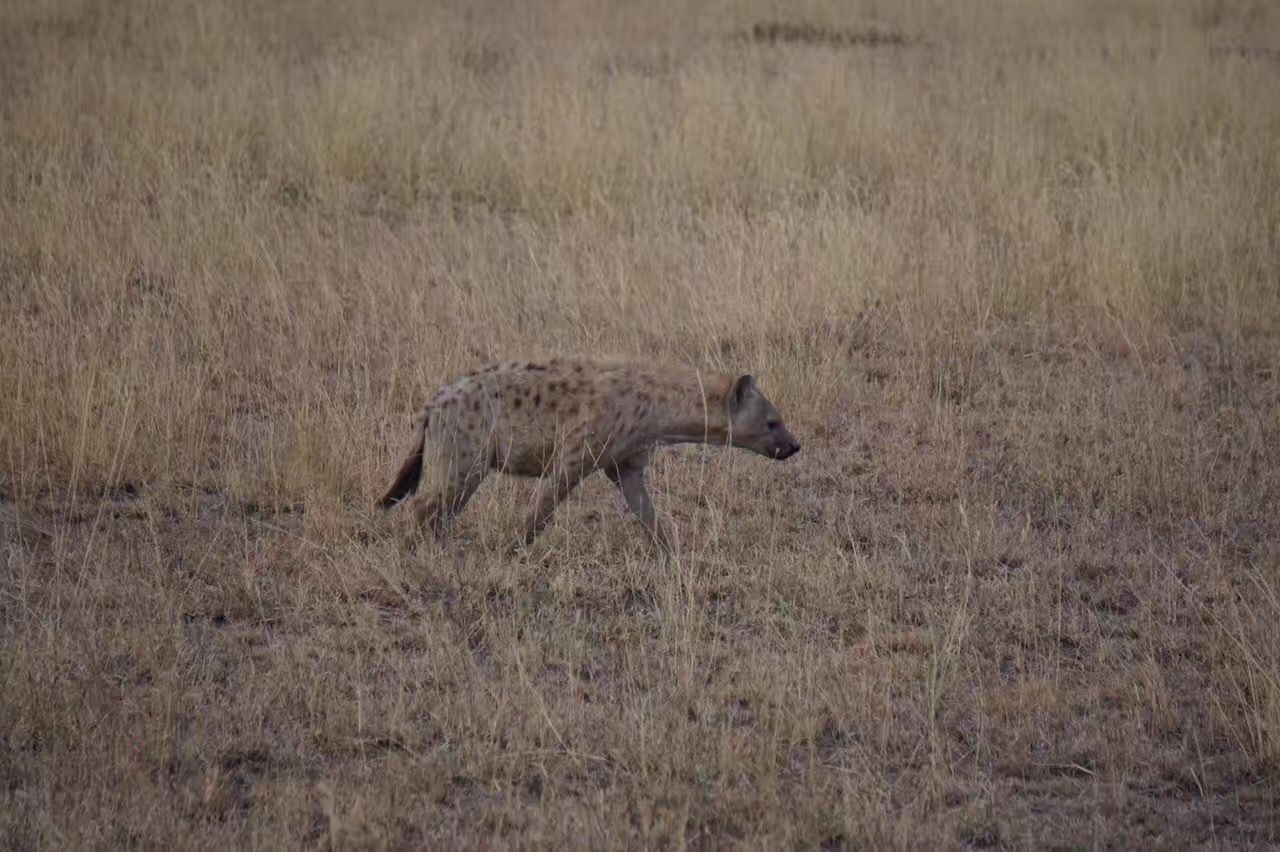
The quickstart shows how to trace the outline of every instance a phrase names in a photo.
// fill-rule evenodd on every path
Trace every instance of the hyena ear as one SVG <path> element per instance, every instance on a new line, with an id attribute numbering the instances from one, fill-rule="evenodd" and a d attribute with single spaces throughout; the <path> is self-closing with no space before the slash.
<path id="1" fill-rule="evenodd" d="M 753 376 L 749 375 L 743 375 L 736 379 L 729 394 L 729 400 L 730 408 L 735 410 L 745 402 L 749 393 L 754 386 L 754 381 Z"/>

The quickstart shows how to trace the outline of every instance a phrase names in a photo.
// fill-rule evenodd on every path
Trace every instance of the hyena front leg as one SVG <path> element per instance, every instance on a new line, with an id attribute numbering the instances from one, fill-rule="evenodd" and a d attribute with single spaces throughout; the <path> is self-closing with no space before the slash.
<path id="1" fill-rule="evenodd" d="M 647 457 L 627 460 L 612 468 L 606 468 L 606 475 L 618 487 L 631 511 L 644 527 L 649 544 L 654 550 L 672 552 L 672 547 L 664 526 L 660 529 L 656 522 L 653 506 L 645 485 L 644 472 L 648 459 Z"/>
<path id="2" fill-rule="evenodd" d="M 534 504 L 526 518 L 523 543 L 527 545 L 532 542 L 547 524 L 556 506 L 579 484 L 585 473 L 580 465 L 560 465 L 554 466 L 539 482 L 534 497 Z"/>

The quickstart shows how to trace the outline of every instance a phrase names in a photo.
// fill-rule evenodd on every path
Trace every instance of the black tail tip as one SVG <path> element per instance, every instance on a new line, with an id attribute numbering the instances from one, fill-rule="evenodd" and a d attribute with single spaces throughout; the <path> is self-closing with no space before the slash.
<path id="1" fill-rule="evenodd" d="M 378 506 L 383 509 L 389 509 L 402 502 L 416 491 L 422 471 L 422 455 L 420 450 L 407 459 L 399 472 L 395 481 L 382 499 L 378 502 Z"/>
<path id="2" fill-rule="evenodd" d="M 388 510 L 398 505 L 407 499 L 409 495 L 388 494 L 377 501 L 376 508 L 383 510 Z"/>

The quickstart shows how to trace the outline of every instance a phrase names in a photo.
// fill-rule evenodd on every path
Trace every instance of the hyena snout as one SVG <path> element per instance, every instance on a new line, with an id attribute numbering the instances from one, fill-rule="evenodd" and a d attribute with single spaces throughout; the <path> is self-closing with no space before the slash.
<path id="1" fill-rule="evenodd" d="M 760 432 L 743 437 L 739 440 L 735 440 L 735 445 L 771 459 L 784 460 L 798 453 L 801 448 L 799 443 L 793 434 L 776 421 Z"/>
<path id="2" fill-rule="evenodd" d="M 801 448 L 799 443 L 793 435 L 786 430 L 778 430 L 779 434 L 770 436 L 769 455 L 778 460 L 784 460 L 798 453 Z"/>
<path id="3" fill-rule="evenodd" d="M 758 391 L 751 375 L 744 375 L 735 381 L 729 396 L 729 404 L 731 415 L 731 426 L 735 445 L 773 459 L 784 460 L 799 452 L 800 445 L 796 438 L 785 426 L 776 408 Z"/>

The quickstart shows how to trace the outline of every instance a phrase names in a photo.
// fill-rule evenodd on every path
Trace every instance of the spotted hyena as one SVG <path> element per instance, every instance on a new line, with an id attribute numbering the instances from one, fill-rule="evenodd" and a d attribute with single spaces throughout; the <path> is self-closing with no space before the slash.
<path id="1" fill-rule="evenodd" d="M 778 460 L 792 457 L 801 447 L 750 375 L 713 374 L 645 365 L 556 358 L 548 361 L 510 362 L 482 366 L 441 389 L 430 399 L 416 424 L 416 435 L 412 450 L 380 505 L 389 509 L 416 491 L 427 467 L 427 485 L 414 501 L 415 517 L 444 541 L 450 524 L 491 469 L 541 479 L 526 522 L 523 542 L 529 543 L 547 523 L 556 505 L 584 478 L 600 469 L 617 487 L 655 545 L 669 546 L 656 524 L 644 480 L 644 469 L 657 445 L 681 443 L 729 444 Z"/>

